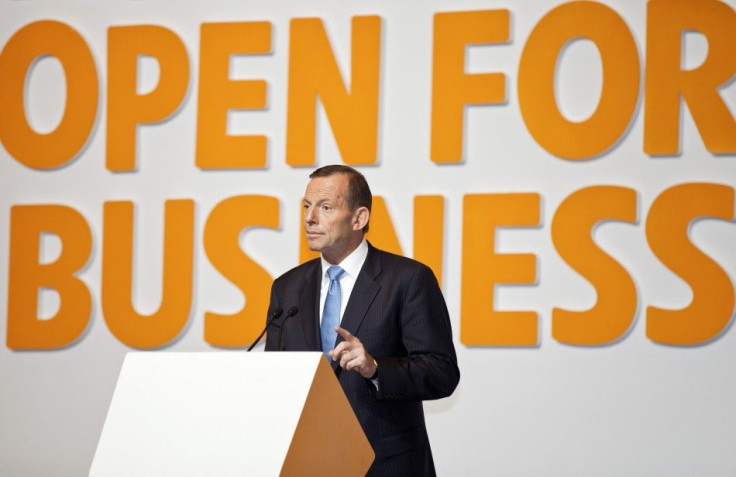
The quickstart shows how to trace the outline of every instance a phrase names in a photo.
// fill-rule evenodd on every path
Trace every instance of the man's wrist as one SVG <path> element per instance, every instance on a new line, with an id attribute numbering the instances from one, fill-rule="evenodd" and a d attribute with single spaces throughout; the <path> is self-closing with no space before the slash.
<path id="1" fill-rule="evenodd" d="M 376 380 L 378 376 L 378 364 L 375 358 L 373 358 L 374 368 L 374 372 L 370 378 L 368 379 L 372 380 Z"/>

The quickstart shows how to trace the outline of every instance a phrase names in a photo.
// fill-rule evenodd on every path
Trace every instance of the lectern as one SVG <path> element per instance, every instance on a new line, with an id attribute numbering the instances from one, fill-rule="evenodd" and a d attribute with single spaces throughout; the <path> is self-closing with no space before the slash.
<path id="1" fill-rule="evenodd" d="M 373 461 L 374 454 L 331 368 L 320 352 L 241 353 L 221 352 L 186 353 L 166 352 L 134 352 L 126 355 L 90 471 L 90 476 L 145 476 L 316 475 L 364 475 Z"/>

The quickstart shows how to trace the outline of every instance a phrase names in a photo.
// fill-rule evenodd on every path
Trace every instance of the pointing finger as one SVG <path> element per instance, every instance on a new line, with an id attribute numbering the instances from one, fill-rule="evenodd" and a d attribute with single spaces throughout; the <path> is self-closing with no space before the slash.
<path id="1" fill-rule="evenodd" d="M 346 341 L 350 341 L 356 339 L 356 338 L 351 335 L 348 331 L 341 327 L 337 326 L 336 325 L 335 329 L 338 334 Z"/>

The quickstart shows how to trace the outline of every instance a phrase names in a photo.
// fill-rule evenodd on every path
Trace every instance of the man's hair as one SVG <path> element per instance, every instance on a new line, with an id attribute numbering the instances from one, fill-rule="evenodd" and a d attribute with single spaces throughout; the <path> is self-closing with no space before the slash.
<path id="1" fill-rule="evenodd" d="M 317 169 L 310 174 L 309 178 L 327 177 L 339 174 L 345 174 L 348 178 L 348 190 L 345 199 L 348 206 L 351 211 L 355 211 L 360 207 L 366 207 L 370 212 L 372 204 L 372 194 L 365 178 L 361 173 L 351 167 L 343 165 L 328 165 Z M 368 222 L 363 229 L 363 233 L 367 233 L 369 228 Z"/>

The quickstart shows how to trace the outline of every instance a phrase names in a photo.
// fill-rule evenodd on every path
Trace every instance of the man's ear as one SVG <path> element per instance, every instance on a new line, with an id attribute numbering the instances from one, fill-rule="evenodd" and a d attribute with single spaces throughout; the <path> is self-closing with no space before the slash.
<path id="1" fill-rule="evenodd" d="M 360 230 L 364 228 L 369 222 L 370 212 L 367 208 L 363 206 L 358 208 L 354 213 L 353 226 L 354 230 Z"/>

